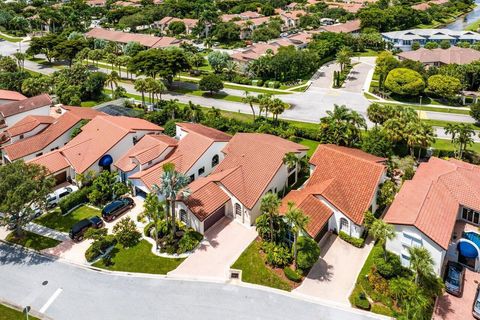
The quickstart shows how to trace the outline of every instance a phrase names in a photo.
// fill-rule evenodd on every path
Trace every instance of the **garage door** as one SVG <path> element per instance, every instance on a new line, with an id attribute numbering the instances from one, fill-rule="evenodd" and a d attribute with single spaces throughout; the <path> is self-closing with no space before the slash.
<path id="1" fill-rule="evenodd" d="M 223 206 L 216 211 L 208 218 L 204 221 L 204 232 L 207 230 L 223 217 L 225 216 L 225 206 Z"/>
<path id="2" fill-rule="evenodd" d="M 63 172 L 54 176 L 57 185 L 67 181 L 67 174 L 66 172 L 67 171 Z"/>

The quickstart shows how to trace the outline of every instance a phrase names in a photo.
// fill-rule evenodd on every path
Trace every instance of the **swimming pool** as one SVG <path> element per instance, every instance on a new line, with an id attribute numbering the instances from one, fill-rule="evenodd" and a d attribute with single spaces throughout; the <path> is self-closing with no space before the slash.
<path id="1" fill-rule="evenodd" d="M 464 232 L 463 234 L 463 238 L 465 238 L 471 241 L 477 245 L 480 249 L 480 234 L 479 234 L 475 232 L 470 231 L 468 232 Z"/>

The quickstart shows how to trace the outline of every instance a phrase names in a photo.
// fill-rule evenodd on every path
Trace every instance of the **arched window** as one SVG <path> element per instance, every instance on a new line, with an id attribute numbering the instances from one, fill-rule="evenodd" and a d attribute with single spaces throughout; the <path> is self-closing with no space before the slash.
<path id="1" fill-rule="evenodd" d="M 241 216 L 241 208 L 240 204 L 236 203 L 235 206 L 235 215 L 237 216 Z"/>
<path id="2" fill-rule="evenodd" d="M 343 231 L 349 233 L 349 224 L 348 220 L 342 217 L 341 219 L 340 217 L 340 231 Z"/>
<path id="3" fill-rule="evenodd" d="M 218 166 L 219 161 L 219 157 L 218 155 L 214 155 L 212 158 L 212 168 L 216 166 L 217 164 Z"/>
<path id="4" fill-rule="evenodd" d="M 180 220 L 184 223 L 186 224 L 187 222 L 187 214 L 185 210 L 181 209 L 180 212 Z"/>

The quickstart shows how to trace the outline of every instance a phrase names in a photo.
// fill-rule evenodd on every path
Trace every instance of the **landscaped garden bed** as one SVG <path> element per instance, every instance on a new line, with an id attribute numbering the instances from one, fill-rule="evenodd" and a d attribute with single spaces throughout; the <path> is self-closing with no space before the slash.
<path id="1" fill-rule="evenodd" d="M 16 236 L 14 232 L 10 233 L 6 238 L 6 241 L 39 251 L 45 249 L 54 247 L 60 244 L 62 242 L 48 237 L 43 236 L 27 231 L 23 231 L 23 234 L 19 237 Z"/>

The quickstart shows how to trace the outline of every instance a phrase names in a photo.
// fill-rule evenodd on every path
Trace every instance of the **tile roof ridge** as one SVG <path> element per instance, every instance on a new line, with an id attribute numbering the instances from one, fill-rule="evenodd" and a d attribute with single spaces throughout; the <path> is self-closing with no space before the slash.
<path id="1" fill-rule="evenodd" d="M 338 153 L 340 153 L 355 159 L 372 164 L 384 167 L 385 166 L 381 162 L 387 161 L 387 158 L 384 158 L 373 155 L 364 151 L 360 149 L 345 147 L 332 144 L 326 144 L 322 145 L 321 143 L 320 147 L 324 147 L 334 151 Z M 343 150 L 343 148 L 350 149 L 354 149 L 354 150 L 363 152 L 372 157 L 378 158 L 378 161 L 370 160 L 364 158 L 353 154 Z"/>

